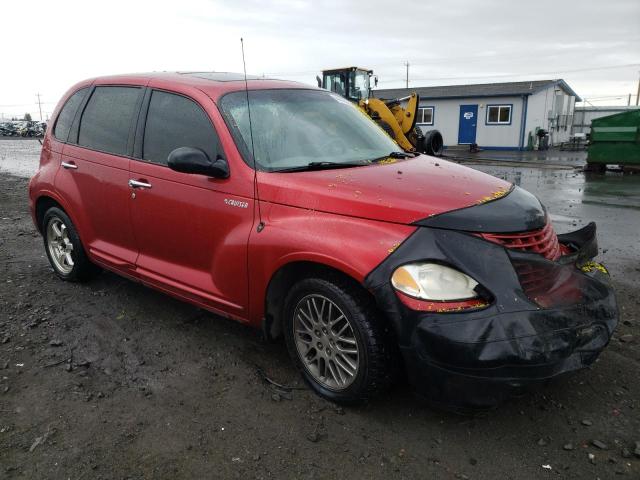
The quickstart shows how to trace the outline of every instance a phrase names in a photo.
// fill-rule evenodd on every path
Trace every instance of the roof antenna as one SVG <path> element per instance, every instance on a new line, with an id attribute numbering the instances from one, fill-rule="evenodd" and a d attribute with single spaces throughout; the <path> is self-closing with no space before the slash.
<path id="1" fill-rule="evenodd" d="M 254 194 L 257 205 L 258 216 L 259 222 L 257 226 L 257 232 L 259 233 L 264 229 L 265 225 L 262 220 L 257 177 L 257 169 L 253 134 L 252 129 L 252 121 L 250 107 L 249 94 L 246 69 L 243 38 L 241 36 L 241 45 L 245 85 L 246 99 L 248 113 L 251 147 L 252 160 L 254 172 Z"/>

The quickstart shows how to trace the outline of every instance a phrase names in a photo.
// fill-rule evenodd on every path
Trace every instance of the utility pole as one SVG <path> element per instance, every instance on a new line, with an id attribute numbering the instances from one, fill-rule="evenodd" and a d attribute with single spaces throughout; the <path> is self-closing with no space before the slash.
<path id="1" fill-rule="evenodd" d="M 640 105 L 639 104 L 640 94 L 640 71 L 639 73 L 638 88 L 636 98 L 636 106 Z"/>
<path id="2" fill-rule="evenodd" d="M 409 86 L 409 67 L 410 65 L 408 61 L 405 63 L 406 69 L 406 87 L 408 90 Z"/>
<path id="3" fill-rule="evenodd" d="M 41 123 L 43 120 L 41 106 L 41 102 L 40 95 L 39 93 L 35 94 L 37 95 L 39 109 L 40 119 Z"/>

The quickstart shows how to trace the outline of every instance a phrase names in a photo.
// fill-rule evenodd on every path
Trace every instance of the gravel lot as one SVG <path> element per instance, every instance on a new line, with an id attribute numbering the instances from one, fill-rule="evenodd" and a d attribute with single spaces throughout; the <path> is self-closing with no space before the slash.
<path id="1" fill-rule="evenodd" d="M 385 397 L 361 408 L 340 408 L 317 397 L 305 387 L 290 364 L 283 344 L 264 344 L 256 332 L 106 272 L 89 284 L 70 284 L 57 280 L 46 260 L 41 239 L 32 225 L 27 206 L 26 179 L 6 173 L 29 175 L 40 147 L 37 141 L 1 141 L 0 146 L 0 255 L 2 271 L 0 294 L 0 478 L 120 479 L 165 478 L 382 478 L 505 479 L 574 478 L 578 479 L 640 478 L 640 262 L 637 244 L 640 227 L 640 197 L 638 179 L 619 176 L 588 179 L 572 170 L 564 171 L 478 167 L 513 180 L 541 196 L 552 212 L 559 232 L 580 226 L 582 221 L 597 219 L 604 260 L 610 268 L 621 306 L 621 323 L 610 346 L 592 368 L 554 382 L 546 388 L 480 415 L 458 416 L 429 408 L 402 383 Z"/>

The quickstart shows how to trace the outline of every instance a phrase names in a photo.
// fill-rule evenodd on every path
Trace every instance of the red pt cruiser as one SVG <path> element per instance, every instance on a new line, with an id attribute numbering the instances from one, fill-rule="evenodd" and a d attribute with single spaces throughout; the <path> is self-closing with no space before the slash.
<path id="1" fill-rule="evenodd" d="M 382 129 L 346 100 L 329 92 L 290 82 L 251 78 L 247 84 L 237 74 L 193 73 L 112 76 L 83 81 L 69 90 L 56 109 L 44 141 L 40 166 L 29 186 L 30 208 L 55 273 L 65 281 L 87 280 L 102 267 L 219 314 L 262 329 L 268 338 L 284 337 L 292 359 L 310 386 L 321 395 L 336 402 L 351 403 L 365 400 L 388 387 L 396 374 L 404 370 L 417 389 L 434 401 L 461 406 L 492 406 L 512 393 L 592 363 L 607 344 L 617 323 L 617 307 L 605 268 L 591 260 L 597 253 L 594 223 L 573 233 L 556 235 L 544 207 L 535 196 L 507 182 L 444 160 L 401 151 Z"/>

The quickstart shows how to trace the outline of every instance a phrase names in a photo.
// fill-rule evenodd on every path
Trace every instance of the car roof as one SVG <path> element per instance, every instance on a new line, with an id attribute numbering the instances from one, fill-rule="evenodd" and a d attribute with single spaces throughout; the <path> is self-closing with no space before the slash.
<path id="1" fill-rule="evenodd" d="M 161 80 L 165 83 L 193 87 L 203 91 L 215 100 L 226 93 L 247 89 L 251 90 L 292 88 L 297 89 L 318 89 L 316 87 L 298 82 L 248 75 L 245 86 L 245 78 L 243 73 L 223 72 L 209 72 L 189 71 L 187 72 L 155 72 L 97 77 L 90 81 L 99 84 L 106 84 L 110 83 L 119 84 L 140 84 L 141 81 L 155 79 Z"/>

